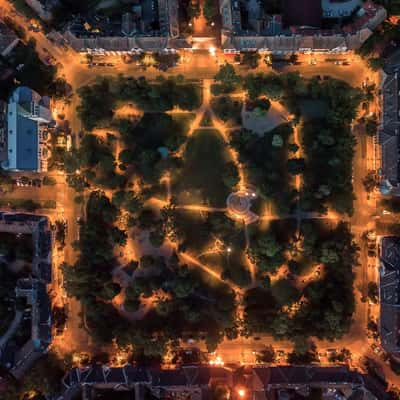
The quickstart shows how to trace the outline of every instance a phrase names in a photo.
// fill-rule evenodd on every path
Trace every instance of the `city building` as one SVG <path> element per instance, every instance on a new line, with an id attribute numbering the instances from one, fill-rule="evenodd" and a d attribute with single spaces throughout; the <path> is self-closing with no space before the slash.
<path id="1" fill-rule="evenodd" d="M 266 366 L 239 368 L 231 368 L 212 366 L 185 366 L 174 369 L 146 369 L 134 367 L 129 365 L 119 368 L 112 368 L 100 365 L 96 365 L 85 368 L 73 368 L 65 377 L 63 381 L 65 391 L 57 400 L 69 400 L 73 394 L 83 392 L 82 398 L 89 399 L 94 398 L 92 394 L 102 390 L 113 390 L 119 393 L 131 391 L 136 399 L 152 398 L 157 399 L 169 399 L 204 400 L 212 398 L 212 391 L 218 388 L 223 389 L 227 397 L 232 399 L 243 398 L 257 400 L 280 400 L 307 398 L 313 391 L 318 390 L 324 396 L 320 398 L 343 400 L 347 399 L 384 400 L 388 399 L 386 392 L 380 385 L 369 377 L 344 367 L 292 366 L 272 367 Z"/>
<path id="2" fill-rule="evenodd" d="M 7 109 L 7 159 L 2 162 L 2 167 L 6 170 L 19 171 L 36 171 L 38 172 L 47 171 L 47 161 L 50 155 L 47 143 L 49 136 L 49 126 L 52 122 L 52 116 L 50 108 L 50 99 L 47 97 L 41 97 L 38 93 L 27 87 L 22 86 L 15 89 L 9 99 Z"/>
<path id="3" fill-rule="evenodd" d="M 19 42 L 19 39 L 15 32 L 10 29 L 6 24 L 0 21 L 0 54 L 4 57 L 5 57 L 10 54 L 12 50 L 16 47 Z"/>
<path id="4" fill-rule="evenodd" d="M 4 161 L 8 160 L 7 159 L 7 102 L 0 100 L 0 164 Z"/>
<path id="5" fill-rule="evenodd" d="M 25 310 L 17 312 L 14 321 L 14 332 L 25 320 L 30 319 L 30 333 L 25 343 L 18 345 L 11 331 L 7 340 L 2 340 L 0 344 L 0 366 L 6 370 L 17 379 L 20 379 L 47 350 L 52 340 L 52 335 L 50 299 L 47 290 L 47 285 L 51 283 L 51 250 L 52 236 L 47 217 L 38 215 L 19 213 L 0 212 L 0 231 L 15 234 L 28 234 L 32 236 L 33 246 L 33 257 L 31 264 L 30 277 L 18 279 L 15 290 L 16 298 L 25 303 Z"/>
<path id="6" fill-rule="evenodd" d="M 380 312 L 379 328 L 381 344 L 384 350 L 389 353 L 395 354 L 400 352 L 400 298 L 399 294 L 400 280 L 400 237 L 389 236 L 381 239 L 379 253 L 380 260 L 379 277 L 379 290 Z"/>
<path id="7" fill-rule="evenodd" d="M 302 2 L 295 0 L 283 0 L 283 24 L 285 27 L 296 26 L 316 28 L 320 28 L 322 23 L 322 9 L 321 0 L 307 0 Z"/>
<path id="8" fill-rule="evenodd" d="M 381 179 L 380 189 L 382 194 L 400 196 L 400 170 L 399 157 L 400 143 L 399 139 L 400 135 L 400 52 L 398 51 L 392 57 L 384 68 L 381 89 L 381 108 L 382 110 L 378 132 L 378 140 L 380 147 L 381 171 L 380 169 Z"/>
<path id="9" fill-rule="evenodd" d="M 322 4 L 323 18 L 331 19 L 338 18 L 344 18 L 349 17 L 358 9 L 362 6 L 363 2 L 362 0 L 322 0 Z"/>
<path id="10" fill-rule="evenodd" d="M 313 391 L 319 392 L 322 398 L 343 400 L 347 399 L 384 400 L 390 398 L 383 388 L 369 377 L 351 370 L 344 366 L 332 367 L 322 367 L 309 365 L 307 366 L 288 366 L 266 367 L 257 367 L 253 368 L 253 399 L 258 400 L 282 400 L 300 398 L 308 398 Z"/>
<path id="11" fill-rule="evenodd" d="M 220 0 L 220 12 L 222 19 L 221 45 L 226 53 L 238 51 L 254 51 L 269 52 L 275 54 L 289 54 L 295 52 L 315 52 L 338 53 L 358 49 L 372 33 L 374 29 L 386 19 L 387 14 L 384 8 L 370 1 L 360 4 L 354 1 L 337 3 L 333 1 L 307 0 L 306 3 L 293 0 L 286 0 L 283 4 L 283 15 L 269 15 L 265 14 L 259 2 L 246 2 L 242 0 Z M 333 23 L 330 18 L 325 17 L 325 13 L 337 14 L 352 15 L 341 22 L 342 17 L 338 18 L 337 23 Z M 330 12 L 329 6 L 333 7 Z"/>
<path id="12" fill-rule="evenodd" d="M 134 391 L 136 399 L 143 399 L 142 394 L 146 391 L 155 398 L 160 399 L 178 399 L 183 398 L 197 400 L 209 398 L 211 387 L 215 384 L 222 384 L 232 388 L 233 382 L 233 376 L 231 371 L 225 368 L 220 367 L 198 366 L 185 366 L 175 369 L 145 369 L 128 365 L 118 368 L 112 368 L 102 365 L 96 365 L 85 368 L 74 368 L 65 376 L 63 383 L 66 390 L 59 400 L 65 399 L 69 398 L 71 394 L 83 389 L 87 398 L 90 398 L 90 394 L 97 390 Z"/>
<path id="13" fill-rule="evenodd" d="M 159 51 L 185 47 L 189 46 L 186 40 L 180 38 L 178 15 L 179 4 L 177 0 L 142 0 L 132 6 L 131 12 L 123 13 L 118 20 L 93 14 L 76 17 L 68 26 L 64 34 L 64 39 L 77 51 L 102 55 L 111 52 L 115 54 L 134 54 L 138 51 Z"/>
<path id="14" fill-rule="evenodd" d="M 40 18 L 47 22 L 51 21 L 52 17 L 52 13 L 53 9 L 57 6 L 58 2 L 58 0 L 25 0 L 26 4 L 30 7 L 37 13 Z"/>

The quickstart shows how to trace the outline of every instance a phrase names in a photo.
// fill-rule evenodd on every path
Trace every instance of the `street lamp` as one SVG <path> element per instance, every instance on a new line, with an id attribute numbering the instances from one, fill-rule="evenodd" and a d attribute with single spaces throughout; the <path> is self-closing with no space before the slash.
<path id="1" fill-rule="evenodd" d="M 242 388 L 241 388 L 237 390 L 238 395 L 242 398 L 244 397 L 246 393 L 244 389 Z"/>

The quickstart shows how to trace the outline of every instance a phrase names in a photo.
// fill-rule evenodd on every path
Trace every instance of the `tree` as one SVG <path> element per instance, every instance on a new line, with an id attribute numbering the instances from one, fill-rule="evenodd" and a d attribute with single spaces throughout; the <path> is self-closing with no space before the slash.
<path id="1" fill-rule="evenodd" d="M 300 263 L 292 259 L 288 261 L 288 265 L 289 271 L 293 274 L 298 275 L 300 271 L 301 265 L 300 267 Z M 304 245 L 303 248 L 304 250 Z"/>
<path id="2" fill-rule="evenodd" d="M 213 0 L 205 0 L 203 10 L 204 15 L 207 20 L 207 23 L 210 24 L 214 21 L 218 14 L 218 10 L 216 4 L 217 3 Z"/>
<path id="3" fill-rule="evenodd" d="M 117 208 L 121 208 L 125 200 L 125 195 L 126 195 L 125 191 L 121 190 L 114 192 L 112 196 L 112 204 Z"/>
<path id="4" fill-rule="evenodd" d="M 66 100 L 67 98 L 71 96 L 72 90 L 72 88 L 64 78 L 60 77 L 57 77 L 51 84 L 48 89 L 49 94 L 56 98 L 57 99 L 62 99 Z"/>
<path id="5" fill-rule="evenodd" d="M 226 63 L 220 66 L 219 72 L 215 75 L 214 80 L 220 85 L 218 89 L 223 93 L 228 93 L 232 92 L 237 89 L 240 84 L 241 80 L 240 76 L 236 74 L 235 68 L 230 63 Z M 216 93 L 213 91 L 214 94 L 218 94 Z"/>
<path id="6" fill-rule="evenodd" d="M 127 235 L 126 231 L 120 229 L 116 227 L 113 227 L 110 231 L 110 236 L 111 240 L 114 245 L 123 246 L 125 246 L 127 242 Z"/>
<path id="7" fill-rule="evenodd" d="M 367 175 L 365 177 L 362 182 L 367 193 L 369 193 L 373 191 L 378 185 L 378 183 L 379 183 L 377 179 L 374 171 L 369 171 Z"/>
<path id="8" fill-rule="evenodd" d="M 315 344 L 306 338 L 304 337 L 297 336 L 293 338 L 294 344 L 294 348 L 292 352 L 288 354 L 288 364 L 306 364 L 317 361 L 317 353 Z"/>
<path id="9" fill-rule="evenodd" d="M 161 53 L 157 52 L 152 54 L 155 62 L 155 67 L 163 71 L 166 71 L 167 69 L 172 67 L 176 65 L 180 58 L 179 54 L 175 53 Z"/>
<path id="10" fill-rule="evenodd" d="M 242 57 L 242 59 L 241 63 L 251 69 L 255 69 L 258 67 L 259 61 L 261 57 L 259 53 L 257 52 L 245 52 Z"/>
<path id="11" fill-rule="evenodd" d="M 65 221 L 61 220 L 57 220 L 55 221 L 56 229 L 56 240 L 61 246 L 62 248 L 65 244 L 66 228 L 66 226 Z"/>
<path id="12" fill-rule="evenodd" d="M 99 296 L 103 298 L 103 299 L 107 301 L 111 301 L 114 297 L 118 295 L 121 290 L 121 287 L 116 283 L 110 281 L 105 284 L 103 289 L 101 293 L 99 293 Z"/>
<path id="13" fill-rule="evenodd" d="M 377 122 L 376 118 L 369 118 L 366 122 L 365 127 L 365 131 L 367 134 L 368 135 L 373 137 L 376 135 L 377 131 Z"/>
<path id="14" fill-rule="evenodd" d="M 140 267 L 143 268 L 150 268 L 155 266 L 156 264 L 156 260 L 153 256 L 149 255 L 145 255 L 140 258 Z"/>
<path id="15" fill-rule="evenodd" d="M 368 297 L 371 302 L 375 304 L 377 304 L 379 300 L 379 292 L 378 285 L 375 283 L 377 282 L 369 282 L 368 285 Z"/>
<path id="16" fill-rule="evenodd" d="M 125 195 L 124 206 L 126 210 L 132 214 L 137 214 L 142 210 L 143 204 L 142 200 L 137 196 L 135 194 L 133 191 L 127 191 Z"/>
<path id="17" fill-rule="evenodd" d="M 110 123 L 114 113 L 113 109 L 115 105 L 115 97 L 111 90 L 109 79 L 105 78 L 100 79 L 94 84 L 90 86 L 85 86 L 79 89 L 78 93 L 81 98 L 81 103 L 77 108 L 78 114 L 86 130 L 92 130 L 95 126 L 100 127 Z"/>
<path id="18" fill-rule="evenodd" d="M 4 193 L 11 192 L 13 189 L 13 180 L 11 176 L 5 173 L 3 173 L 0 169 L 0 188 Z"/>
<path id="19" fill-rule="evenodd" d="M 240 178 L 236 164 L 232 161 L 228 161 L 224 166 L 224 168 L 222 172 L 222 179 L 225 185 L 229 188 L 234 188 L 239 182 Z"/>
<path id="20" fill-rule="evenodd" d="M 133 163 L 135 156 L 135 152 L 130 149 L 124 149 L 119 153 L 118 158 L 120 162 L 126 165 L 129 165 Z"/>
<path id="21" fill-rule="evenodd" d="M 288 279 L 280 279 L 273 284 L 271 288 L 271 292 L 277 301 L 280 306 L 289 306 L 295 302 L 299 299 L 300 293 L 296 286 L 291 283 Z"/>
<path id="22" fill-rule="evenodd" d="M 256 359 L 258 363 L 273 363 L 275 360 L 276 355 L 275 354 L 274 348 L 271 346 L 267 346 L 266 348 L 256 353 Z"/>
<path id="23" fill-rule="evenodd" d="M 165 238 L 165 234 L 164 232 L 160 230 L 155 230 L 157 231 L 151 231 L 149 235 L 149 240 L 152 246 L 159 248 L 163 243 Z"/>
<path id="24" fill-rule="evenodd" d="M 289 158 L 287 164 L 288 172 L 292 174 L 293 175 L 298 175 L 304 172 L 305 166 L 305 162 L 304 158 Z"/>
<path id="25" fill-rule="evenodd" d="M 265 97 L 264 97 L 254 100 L 253 103 L 254 107 L 259 109 L 262 110 L 264 115 L 266 114 L 266 113 L 269 109 L 271 104 L 269 100 Z"/>
<path id="26" fill-rule="evenodd" d="M 374 71 L 379 71 L 377 70 L 382 69 L 385 63 L 385 61 L 383 57 L 378 57 L 376 58 L 370 58 L 368 61 L 368 67 Z"/>
<path id="27" fill-rule="evenodd" d="M 222 119 L 225 122 L 231 121 L 231 122 L 236 124 L 240 124 L 241 118 L 242 102 L 235 100 L 228 96 L 220 96 L 212 101 L 212 107 L 216 114 L 218 118 Z"/>
<path id="28" fill-rule="evenodd" d="M 289 58 L 289 61 L 293 64 L 297 63 L 298 59 L 298 55 L 296 53 L 292 53 Z"/>
<path id="29" fill-rule="evenodd" d="M 252 240 L 251 245 L 248 250 L 248 254 L 251 261 L 257 264 L 258 268 L 262 271 L 269 271 L 274 269 L 282 264 L 284 260 L 283 253 L 284 248 L 278 241 L 275 235 L 271 230 L 262 236 Z"/>

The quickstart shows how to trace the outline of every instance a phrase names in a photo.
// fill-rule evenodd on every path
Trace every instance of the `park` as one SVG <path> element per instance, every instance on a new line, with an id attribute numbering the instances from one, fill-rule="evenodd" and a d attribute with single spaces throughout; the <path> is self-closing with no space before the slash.
<path id="1" fill-rule="evenodd" d="M 224 64 L 214 80 L 187 80 L 183 77 L 158 78 L 154 81 L 131 77 L 103 78 L 79 90 L 81 101 L 78 112 L 86 131 L 80 143 L 64 160 L 68 183 L 77 191 L 75 202 L 85 202 L 86 218 L 80 222 L 79 255 L 77 263 L 63 266 L 66 291 L 84 304 L 86 326 L 95 340 L 106 345 L 115 339 L 120 346 L 132 344 L 149 356 L 159 357 L 182 338 L 203 339 L 209 351 L 214 351 L 221 341 L 249 335 L 268 334 L 278 340 L 289 338 L 297 343 L 312 337 L 332 340 L 343 337 L 350 327 L 355 306 L 352 269 L 357 261 L 357 250 L 347 221 L 352 212 L 351 166 L 355 143 L 350 126 L 362 97 L 362 92 L 337 79 L 304 79 L 297 73 L 236 75 L 230 64 Z"/>

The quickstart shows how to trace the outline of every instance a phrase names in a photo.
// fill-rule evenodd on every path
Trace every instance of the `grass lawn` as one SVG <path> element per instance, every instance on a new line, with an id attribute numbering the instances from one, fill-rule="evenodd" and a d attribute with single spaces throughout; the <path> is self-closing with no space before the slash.
<path id="1" fill-rule="evenodd" d="M 171 149 L 175 149 L 177 144 L 183 141 L 186 132 L 187 118 L 176 118 L 164 113 L 145 113 L 137 125 L 131 130 L 126 138 L 127 142 L 132 143 L 143 149 L 150 149 L 155 150 L 159 147 L 165 146 Z"/>
<path id="2" fill-rule="evenodd" d="M 227 197 L 231 190 L 224 184 L 221 173 L 225 165 L 230 159 L 224 143 L 217 131 L 213 130 L 206 130 L 198 129 L 188 140 L 183 157 L 184 163 L 182 170 L 173 178 L 173 193 L 175 193 L 179 204 L 204 204 L 215 207 L 225 207 Z"/>

